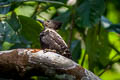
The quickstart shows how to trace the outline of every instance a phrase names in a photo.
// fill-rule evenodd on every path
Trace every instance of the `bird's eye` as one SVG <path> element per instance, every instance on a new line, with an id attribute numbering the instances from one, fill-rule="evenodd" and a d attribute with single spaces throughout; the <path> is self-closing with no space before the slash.
<path id="1" fill-rule="evenodd" d="M 46 21 L 49 22 L 51 21 Z"/>

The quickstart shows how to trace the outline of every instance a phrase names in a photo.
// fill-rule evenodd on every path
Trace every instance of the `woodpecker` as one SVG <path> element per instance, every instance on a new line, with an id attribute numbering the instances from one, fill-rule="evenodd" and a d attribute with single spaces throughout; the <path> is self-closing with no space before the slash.
<path id="1" fill-rule="evenodd" d="M 40 41 L 41 47 L 43 50 L 48 52 L 49 50 L 49 52 L 52 51 L 64 56 L 68 58 L 72 59 L 72 57 L 69 49 L 67 45 L 63 39 L 56 31 L 56 30 L 60 29 L 60 28 L 62 24 L 62 23 L 57 21 L 51 20 L 44 21 L 38 20 L 38 21 L 42 23 L 44 27 L 44 29 L 40 34 Z"/>

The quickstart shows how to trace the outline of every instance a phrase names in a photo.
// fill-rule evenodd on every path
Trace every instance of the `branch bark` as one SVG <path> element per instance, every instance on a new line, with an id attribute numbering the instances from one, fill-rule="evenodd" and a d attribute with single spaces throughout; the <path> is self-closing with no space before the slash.
<path id="1" fill-rule="evenodd" d="M 0 77 L 5 78 L 9 78 L 19 80 L 25 80 L 30 77 L 35 75 L 38 76 L 45 76 L 49 77 L 52 76 L 65 74 L 72 77 L 70 78 L 73 80 L 102 80 L 96 76 L 91 72 L 83 68 L 73 61 L 58 54 L 53 52 L 46 52 L 46 54 L 43 50 L 35 49 L 13 49 L 15 50 L 1 51 L 0 52 Z"/>

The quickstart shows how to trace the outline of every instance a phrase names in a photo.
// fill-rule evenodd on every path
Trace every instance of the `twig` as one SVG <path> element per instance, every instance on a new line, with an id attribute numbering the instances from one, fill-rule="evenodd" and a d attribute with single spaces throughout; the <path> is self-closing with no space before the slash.
<path id="1" fill-rule="evenodd" d="M 66 6 L 65 4 L 61 2 L 55 1 L 43 0 L 23 0 L 19 1 L 16 2 L 22 2 L 35 1 L 39 2 L 52 3 L 61 5 Z"/>
<path id="2" fill-rule="evenodd" d="M 118 60 L 119 61 L 114 61 L 113 63 L 113 60 L 116 56 L 117 58 L 118 53 L 119 55 L 120 53 L 113 45 L 109 44 L 109 46 L 117 52 L 117 54 L 113 56 L 111 60 L 105 67 L 104 71 L 99 74 L 98 76 L 100 76 L 109 69 L 111 68 L 111 67 L 114 63 L 120 61 Z"/>
<path id="3" fill-rule="evenodd" d="M 12 3 L 8 4 L 6 4 L 0 5 L 0 8 L 8 7 L 12 5 Z"/>
<path id="4" fill-rule="evenodd" d="M 75 14 L 74 7 L 70 10 L 72 10 L 71 15 L 72 17 L 71 24 L 69 33 L 69 37 L 68 46 L 70 49 L 72 40 L 73 33 L 73 29 L 75 25 Z"/>
<path id="5" fill-rule="evenodd" d="M 70 49 L 72 40 L 73 30 L 74 24 L 74 20 L 72 19 L 71 23 L 72 21 L 72 25 L 70 26 L 69 37 L 68 46 Z"/>
<path id="6" fill-rule="evenodd" d="M 31 17 L 34 18 L 34 17 L 37 13 L 39 10 L 39 6 L 40 2 L 38 2 L 36 7 Z"/>
<path id="7" fill-rule="evenodd" d="M 98 76 L 100 76 L 104 73 L 109 69 L 111 68 L 111 65 L 107 65 L 106 67 L 107 68 L 103 70 Z"/>
<path id="8" fill-rule="evenodd" d="M 21 0 L 19 1 L 11 1 L 11 3 L 10 4 L 0 5 L 0 9 L 2 7 L 6 7 L 11 6 L 13 2 L 26 2 L 33 1 L 40 2 L 49 3 L 56 4 L 68 7 L 67 5 L 63 3 L 58 1 L 54 1 L 44 0 Z"/>
<path id="9" fill-rule="evenodd" d="M 38 1 L 42 2 L 53 3 L 61 5 L 66 5 L 64 3 L 57 1 L 44 0 L 28 0 L 31 1 Z"/>
<path id="10" fill-rule="evenodd" d="M 113 49 L 119 54 L 120 54 L 120 51 L 119 51 L 111 44 L 108 45 Z"/>
<path id="11" fill-rule="evenodd" d="M 119 60 L 115 61 L 113 61 L 111 60 L 105 67 L 105 69 L 97 76 L 100 76 L 109 69 L 111 68 L 114 63 L 119 62 Z"/>

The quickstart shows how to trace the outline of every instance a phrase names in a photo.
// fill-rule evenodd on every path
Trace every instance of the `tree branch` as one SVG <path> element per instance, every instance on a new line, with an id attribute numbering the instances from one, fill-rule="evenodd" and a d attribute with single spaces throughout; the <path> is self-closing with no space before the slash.
<path id="1" fill-rule="evenodd" d="M 101 80 L 91 72 L 83 68 L 73 61 L 58 54 L 51 52 L 46 52 L 45 54 L 43 50 L 35 49 L 13 49 L 15 50 L 1 51 L 0 52 L 0 77 L 7 78 L 9 78 L 19 80 L 25 80 L 30 77 L 35 75 L 36 76 L 48 76 L 46 77 L 52 76 L 65 74 L 72 77 L 73 80 L 84 80 L 82 79 L 89 80 Z"/>

